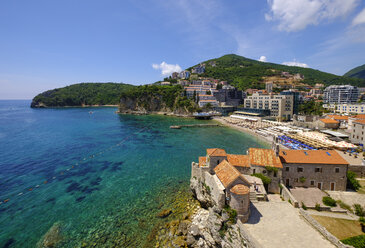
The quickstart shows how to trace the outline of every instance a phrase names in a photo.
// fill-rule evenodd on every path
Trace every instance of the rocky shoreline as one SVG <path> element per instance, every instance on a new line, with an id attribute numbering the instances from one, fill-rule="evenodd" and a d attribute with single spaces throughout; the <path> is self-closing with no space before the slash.
<path id="1" fill-rule="evenodd" d="M 235 211 L 227 207 L 223 208 L 217 207 L 211 197 L 208 189 L 200 182 L 195 178 L 191 178 L 190 183 L 190 187 L 192 194 L 189 200 L 182 204 L 183 213 L 176 218 L 166 223 L 157 230 L 156 235 L 156 240 L 155 247 L 202 247 L 206 248 L 221 247 L 229 248 L 252 247 L 245 236 L 239 222 L 236 217 Z"/>

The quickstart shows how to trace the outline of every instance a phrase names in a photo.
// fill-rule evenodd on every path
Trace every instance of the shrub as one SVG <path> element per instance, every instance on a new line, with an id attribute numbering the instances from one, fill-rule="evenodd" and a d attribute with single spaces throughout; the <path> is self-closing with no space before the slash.
<path id="1" fill-rule="evenodd" d="M 303 183 L 306 181 L 306 178 L 302 176 L 302 177 L 299 178 L 299 180 L 302 184 Z"/>
<path id="2" fill-rule="evenodd" d="M 279 170 L 275 167 L 269 166 L 265 166 L 266 170 L 269 172 L 273 172 L 277 173 L 278 171 Z"/>
<path id="3" fill-rule="evenodd" d="M 361 186 L 357 179 L 356 178 L 356 174 L 353 172 L 352 171 L 348 171 L 347 174 L 347 183 L 349 187 L 350 188 L 354 190 L 357 190 L 361 188 Z"/>
<path id="4" fill-rule="evenodd" d="M 292 203 L 290 199 L 289 198 L 288 201 L 291 205 Z"/>
<path id="5" fill-rule="evenodd" d="M 322 199 L 323 203 L 328 206 L 333 207 L 337 206 L 336 201 L 332 198 L 328 196 L 324 196 Z"/>
<path id="6" fill-rule="evenodd" d="M 363 217 L 365 215 L 363 207 L 359 204 L 354 204 L 353 207 L 354 207 L 354 211 L 357 216 L 359 216 Z"/>
<path id="7" fill-rule="evenodd" d="M 350 245 L 357 248 L 365 248 L 365 235 L 360 235 L 358 236 L 357 236 L 349 238 L 342 240 L 340 241 L 345 244 Z"/>
<path id="8" fill-rule="evenodd" d="M 319 203 L 316 203 L 315 206 L 315 210 L 320 211 L 321 211 L 321 208 Z"/>
<path id="9" fill-rule="evenodd" d="M 306 209 L 307 211 L 307 209 L 306 205 L 302 202 L 301 201 L 302 207 L 305 211 Z"/>
<path id="10" fill-rule="evenodd" d="M 267 185 L 271 183 L 271 179 L 270 178 L 266 176 L 261 173 L 255 173 L 251 175 L 257 177 L 261 179 L 263 183 Z"/>
<path id="11" fill-rule="evenodd" d="M 360 217 L 359 220 L 359 221 L 363 226 L 365 223 L 365 218 L 364 217 Z"/>
<path id="12" fill-rule="evenodd" d="M 229 216 L 229 217 L 228 221 L 234 224 L 236 223 L 237 211 L 233 209 L 229 206 L 226 205 L 224 208 L 224 209 L 227 213 Z"/>

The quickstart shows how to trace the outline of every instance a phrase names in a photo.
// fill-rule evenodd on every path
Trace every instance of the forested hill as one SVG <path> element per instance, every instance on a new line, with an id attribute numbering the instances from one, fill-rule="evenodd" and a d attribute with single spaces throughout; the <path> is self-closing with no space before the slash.
<path id="1" fill-rule="evenodd" d="M 354 68 L 343 75 L 346 77 L 357 78 L 364 79 L 365 81 L 365 64 L 360 66 L 359 66 L 355 68 Z"/>
<path id="2" fill-rule="evenodd" d="M 31 105 L 31 107 L 37 108 L 38 107 L 53 107 L 76 106 L 101 105 L 118 105 L 122 93 L 129 90 L 135 86 L 127 84 L 119 83 L 80 83 L 61 88 L 46 91 L 40 94 L 33 98 Z"/>
<path id="3" fill-rule="evenodd" d="M 223 80 L 243 90 L 250 88 L 263 88 L 264 84 L 262 82 L 264 77 L 276 76 L 281 74 L 281 72 L 288 72 L 292 74 L 300 73 L 304 76 L 304 80 L 301 82 L 311 85 L 318 83 L 322 83 L 327 86 L 334 84 L 347 84 L 365 87 L 365 80 L 361 79 L 344 77 L 309 68 L 305 68 L 257 61 L 233 54 L 229 54 L 216 59 L 212 59 L 204 62 L 206 65 L 206 72 L 201 76 L 211 77 Z M 212 66 L 209 62 L 215 62 L 216 66 Z"/>

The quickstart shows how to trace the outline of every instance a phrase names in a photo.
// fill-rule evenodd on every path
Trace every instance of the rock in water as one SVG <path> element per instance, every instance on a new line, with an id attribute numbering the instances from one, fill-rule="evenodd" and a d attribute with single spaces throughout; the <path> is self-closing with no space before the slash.
<path id="1" fill-rule="evenodd" d="M 37 244 L 37 247 L 40 248 L 50 248 L 57 247 L 57 244 L 62 240 L 61 229 L 61 224 L 58 222 L 57 222 L 53 224 L 53 225 L 41 239 Z"/>
<path id="2" fill-rule="evenodd" d="M 172 212 L 172 210 L 171 209 L 167 209 L 162 211 L 158 214 L 159 219 L 160 218 L 165 218 L 169 216 Z"/>

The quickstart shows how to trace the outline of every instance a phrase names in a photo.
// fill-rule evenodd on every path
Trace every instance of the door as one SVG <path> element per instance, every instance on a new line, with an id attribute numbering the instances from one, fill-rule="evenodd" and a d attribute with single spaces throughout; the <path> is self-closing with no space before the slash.
<path id="1" fill-rule="evenodd" d="M 319 189 L 322 189 L 322 182 L 318 182 L 317 186 L 318 186 Z"/>
<path id="2" fill-rule="evenodd" d="M 330 186 L 330 190 L 333 191 L 335 190 L 335 183 L 333 182 L 331 182 Z"/>

